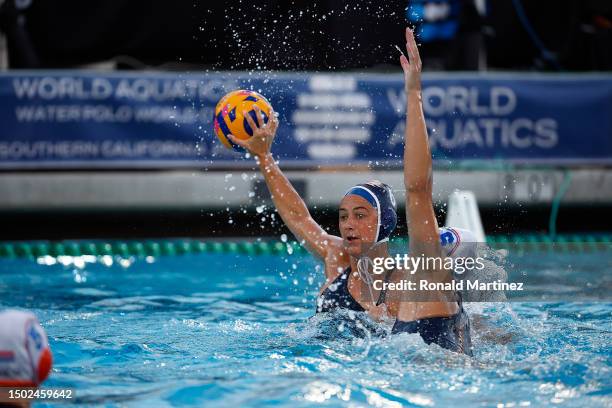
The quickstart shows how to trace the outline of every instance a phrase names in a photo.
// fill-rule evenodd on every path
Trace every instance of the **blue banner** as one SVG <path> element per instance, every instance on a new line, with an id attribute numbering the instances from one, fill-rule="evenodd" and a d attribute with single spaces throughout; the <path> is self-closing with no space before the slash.
<path id="1" fill-rule="evenodd" d="M 285 166 L 307 166 L 365 164 L 375 167 L 400 166 L 403 153 L 403 135 L 405 123 L 405 100 L 402 75 L 205 73 L 201 74 L 127 73 L 100 73 L 81 71 L 22 72 L 0 73 L 0 167 L 5 168 L 89 168 L 146 167 L 150 168 L 243 166 L 252 165 L 252 161 L 242 153 L 230 151 L 216 140 L 212 125 L 214 106 L 226 92 L 239 88 L 252 89 L 265 95 L 280 115 L 281 124 L 272 150 Z M 423 102 L 433 155 L 438 164 L 479 162 L 612 164 L 612 76 L 551 76 L 520 74 L 435 74 L 424 76 Z"/>

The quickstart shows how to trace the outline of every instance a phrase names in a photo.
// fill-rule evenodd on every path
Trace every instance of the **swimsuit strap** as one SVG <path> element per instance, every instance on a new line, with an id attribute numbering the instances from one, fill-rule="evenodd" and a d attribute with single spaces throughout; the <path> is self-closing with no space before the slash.
<path id="1" fill-rule="evenodd" d="M 375 304 L 377 306 L 385 302 L 386 299 L 386 284 L 383 289 L 379 292 L 379 297 Z M 345 282 L 347 293 L 351 294 L 350 293 L 348 289 L 348 281 L 350 277 L 350 275 L 351 269 L 350 264 L 340 276 L 341 277 L 346 274 L 347 274 L 346 280 L 345 278 L 346 284 Z M 394 270 L 388 271 L 386 273 L 384 279 L 384 283 L 387 284 L 389 281 L 395 269 Z"/>
<path id="2" fill-rule="evenodd" d="M 344 271 L 336 280 L 344 277 L 344 282 L 343 284 L 346 288 L 346 292 L 350 297 L 354 299 L 354 298 L 350 292 L 348 284 L 350 278 L 350 274 L 352 270 L 350 264 Z M 375 305 L 378 306 L 385 302 L 386 296 L 386 289 L 384 289 L 379 293 L 379 297 Z M 391 270 L 385 274 L 384 283 L 388 283 L 392 275 L 395 270 Z"/>
<path id="3" fill-rule="evenodd" d="M 348 289 L 348 281 L 350 277 L 351 271 L 351 269 L 350 264 L 334 281 L 334 282 L 339 280 L 337 279 L 341 279 L 344 280 L 344 284 Z"/>

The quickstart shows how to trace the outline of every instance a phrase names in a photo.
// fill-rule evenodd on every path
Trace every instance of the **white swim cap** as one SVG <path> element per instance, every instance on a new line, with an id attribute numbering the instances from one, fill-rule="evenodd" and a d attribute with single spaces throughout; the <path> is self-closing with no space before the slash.
<path id="1" fill-rule="evenodd" d="M 52 357 L 46 334 L 33 313 L 15 310 L 0 311 L 0 387 L 34 387 L 39 385 L 48 377 L 52 364 Z"/>
<path id="2" fill-rule="evenodd" d="M 478 245 L 474 234 L 468 230 L 451 227 L 444 227 L 439 229 L 442 252 L 444 256 L 456 258 L 475 258 Z"/>

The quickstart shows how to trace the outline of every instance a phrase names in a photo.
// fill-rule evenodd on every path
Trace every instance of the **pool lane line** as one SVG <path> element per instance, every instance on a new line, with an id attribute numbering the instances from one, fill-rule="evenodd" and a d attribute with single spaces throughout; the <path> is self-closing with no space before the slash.
<path id="1" fill-rule="evenodd" d="M 263 241 L 209 241 L 192 239 L 164 240 L 95 241 L 60 241 L 56 242 L 38 241 L 0 242 L 0 258 L 15 258 L 36 259 L 41 257 L 78 256 L 86 255 L 101 256 L 135 257 L 140 258 L 205 253 L 212 254 L 231 254 L 252 256 L 267 255 L 283 255 L 302 254 L 307 251 L 295 241 L 285 242 L 271 240 Z M 487 235 L 487 245 L 495 249 L 508 249 L 524 251 L 563 252 L 581 252 L 604 251 L 612 249 L 612 233 L 600 234 L 557 234 L 554 238 L 546 234 Z M 404 238 L 392 239 L 393 246 L 407 246 L 408 240 Z"/>

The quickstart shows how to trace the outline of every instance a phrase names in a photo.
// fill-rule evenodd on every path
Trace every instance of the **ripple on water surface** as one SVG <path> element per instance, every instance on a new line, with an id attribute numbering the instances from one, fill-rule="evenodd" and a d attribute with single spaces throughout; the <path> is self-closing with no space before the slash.
<path id="1" fill-rule="evenodd" d="M 75 273 L 73 264 L 39 264 L 22 260 L 0 260 L 0 306 L 34 309 L 48 332 L 55 357 L 55 366 L 48 387 L 75 387 L 78 403 L 88 404 L 246 406 L 310 406 L 316 402 L 334 406 L 495 406 L 500 403 L 509 406 L 610 406 L 612 304 L 604 302 L 576 303 L 479 303 L 466 306 L 471 315 L 475 356 L 470 358 L 424 343 L 418 335 L 388 335 L 389 327 L 375 323 L 359 314 L 340 313 L 313 316 L 315 298 L 321 279 L 311 258 L 293 254 L 291 262 L 270 255 L 251 258 L 245 256 L 206 255 L 160 258 L 153 263 L 136 260 L 129 262 L 87 262 Z M 572 259 L 574 271 L 580 274 L 581 254 Z M 544 259 L 542 270 L 549 271 L 551 259 Z M 532 261 L 530 272 L 538 274 L 537 261 Z"/>

